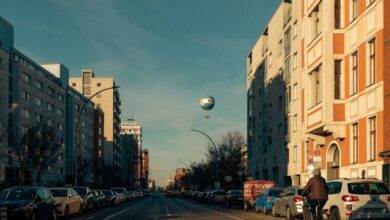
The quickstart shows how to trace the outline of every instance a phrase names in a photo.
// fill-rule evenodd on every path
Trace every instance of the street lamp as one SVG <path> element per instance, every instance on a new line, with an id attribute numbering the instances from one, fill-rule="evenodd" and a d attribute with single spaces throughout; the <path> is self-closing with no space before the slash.
<path id="1" fill-rule="evenodd" d="M 218 183 L 219 181 L 219 153 L 218 149 L 216 145 L 210 136 L 208 135 L 204 132 L 199 130 L 193 129 L 190 130 L 196 132 L 197 132 L 203 135 L 209 139 L 215 149 L 217 155 L 216 168 L 216 177 Z"/>
<path id="2" fill-rule="evenodd" d="M 95 93 L 87 99 L 84 103 L 78 114 L 75 130 L 75 140 L 76 146 L 74 150 L 75 150 L 75 186 L 79 185 L 78 184 L 78 130 L 81 114 L 84 110 L 86 106 L 92 99 L 94 97 L 98 94 L 100 93 L 108 90 L 120 88 L 120 86 L 115 86 L 107 88 L 106 88 L 99 91 Z"/>

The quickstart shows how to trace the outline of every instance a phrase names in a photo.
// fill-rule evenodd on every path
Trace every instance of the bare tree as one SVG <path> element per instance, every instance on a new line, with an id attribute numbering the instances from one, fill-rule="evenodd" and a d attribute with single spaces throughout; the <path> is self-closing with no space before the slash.
<path id="1" fill-rule="evenodd" d="M 56 130 L 51 127 L 44 124 L 39 124 L 35 126 L 28 129 L 22 133 L 20 137 L 20 141 L 13 141 L 11 146 L 17 155 L 16 158 L 20 165 L 21 177 L 24 177 L 26 171 L 31 170 L 35 178 L 36 184 L 39 185 L 41 181 L 42 176 L 48 171 L 48 167 L 56 163 L 58 159 L 58 151 L 60 148 L 62 143 L 57 141 L 57 134 Z M 24 179 L 22 179 L 20 184 L 24 184 Z"/>

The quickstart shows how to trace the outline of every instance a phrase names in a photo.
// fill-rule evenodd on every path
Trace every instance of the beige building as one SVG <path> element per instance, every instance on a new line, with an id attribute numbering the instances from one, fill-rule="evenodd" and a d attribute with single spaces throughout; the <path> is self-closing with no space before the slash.
<path id="1" fill-rule="evenodd" d="M 102 109 L 104 113 L 104 132 L 106 139 L 104 145 L 104 161 L 107 166 L 112 167 L 114 176 L 119 177 L 119 172 L 121 165 L 120 144 L 119 140 L 120 130 L 120 116 L 121 112 L 120 107 L 121 103 L 118 88 L 111 89 L 98 93 L 100 91 L 104 89 L 115 87 L 116 84 L 113 78 L 101 78 L 95 77 L 93 70 L 82 70 L 81 73 L 82 77 L 71 77 L 69 81 L 69 85 L 87 97 L 90 97 L 96 93 L 92 100 L 96 105 L 97 107 Z"/>
<path id="2" fill-rule="evenodd" d="M 248 87 L 248 135 L 249 169 L 252 177 L 261 179 L 268 176 L 256 175 L 262 169 L 270 169 L 267 159 L 268 153 L 258 151 L 268 143 L 258 141 L 264 133 L 270 133 L 268 127 L 264 128 L 264 119 L 258 122 L 268 106 L 269 117 L 278 123 L 284 117 L 283 132 L 268 134 L 272 139 L 272 147 L 279 155 L 285 153 L 287 159 L 279 163 L 285 167 L 285 172 L 280 173 L 284 178 L 283 184 L 304 185 L 310 176 L 313 169 L 317 167 L 321 168 L 323 175 L 329 180 L 342 177 L 351 178 L 361 177 L 364 170 L 366 177 L 374 177 L 389 182 L 390 170 L 388 161 L 390 145 L 390 130 L 384 126 L 390 119 L 384 112 L 390 110 L 390 101 L 385 94 L 390 91 L 390 79 L 386 73 L 389 69 L 384 61 L 386 54 L 390 52 L 385 40 L 389 32 L 390 20 L 384 16 L 390 8 L 390 2 L 382 0 L 337 0 L 333 1 L 315 0 L 283 1 L 252 49 L 248 57 L 247 83 Z M 274 105 L 271 100 L 276 101 L 280 93 L 283 93 L 281 104 L 285 110 L 281 114 L 276 109 L 270 110 Z M 272 87 L 275 77 L 281 79 L 284 91 Z M 273 140 L 285 134 L 285 146 Z"/>

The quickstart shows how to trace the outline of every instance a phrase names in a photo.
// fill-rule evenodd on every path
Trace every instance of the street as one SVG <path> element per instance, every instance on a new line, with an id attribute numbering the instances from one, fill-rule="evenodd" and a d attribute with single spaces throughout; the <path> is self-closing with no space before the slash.
<path id="1" fill-rule="evenodd" d="M 121 219 L 144 220 L 172 219 L 195 220 L 225 220 L 233 219 L 237 220 L 256 219 L 280 219 L 267 215 L 267 216 L 250 211 L 247 212 L 239 208 L 235 208 L 225 209 L 219 206 L 198 203 L 194 201 L 181 199 L 160 197 L 156 198 L 152 198 L 148 197 L 140 200 L 132 201 L 114 208 L 106 208 L 85 216 L 74 218 L 78 220 L 87 219 L 117 220 Z"/>

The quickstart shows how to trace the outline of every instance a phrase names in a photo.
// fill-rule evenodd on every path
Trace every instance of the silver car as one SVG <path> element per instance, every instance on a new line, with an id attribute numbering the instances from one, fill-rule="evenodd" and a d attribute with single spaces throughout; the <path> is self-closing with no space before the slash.
<path id="1" fill-rule="evenodd" d="M 279 216 L 286 216 L 287 219 L 294 219 L 298 217 L 302 216 L 303 210 L 303 199 L 300 194 L 302 190 L 302 188 L 294 186 L 284 188 L 281 194 L 275 199 L 273 208 L 272 209 L 272 215 L 276 217 Z"/>

